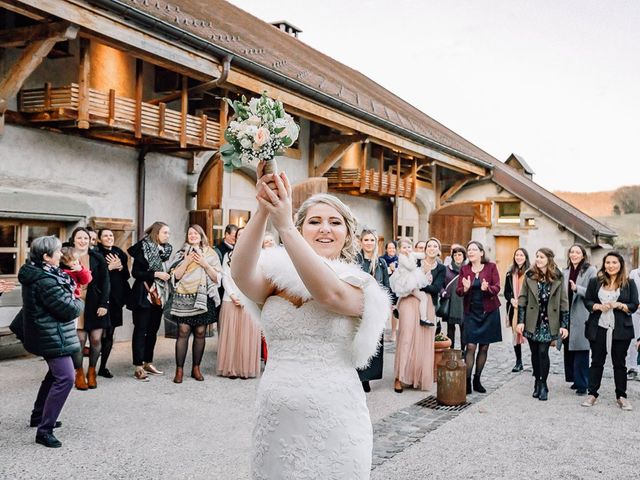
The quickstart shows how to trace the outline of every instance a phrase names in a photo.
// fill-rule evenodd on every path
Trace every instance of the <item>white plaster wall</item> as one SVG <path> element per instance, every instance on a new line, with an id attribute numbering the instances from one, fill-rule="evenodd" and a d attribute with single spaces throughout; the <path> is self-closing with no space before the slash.
<path id="1" fill-rule="evenodd" d="M 349 206 L 357 220 L 358 224 L 357 231 L 359 232 L 365 226 L 376 230 L 380 236 L 383 236 L 385 240 L 393 239 L 392 230 L 392 221 L 393 219 L 391 205 L 384 200 L 380 200 L 363 197 L 349 195 L 336 192 L 329 192 L 336 196 L 348 206 Z"/>
<path id="2" fill-rule="evenodd" d="M 575 235 L 569 231 L 560 229 L 558 223 L 543 214 L 531 205 L 521 202 L 521 218 L 528 217 L 535 217 L 536 227 L 522 227 L 512 224 L 497 224 L 497 210 L 493 208 L 492 219 L 493 225 L 490 229 L 486 228 L 473 228 L 472 233 L 472 239 L 480 241 L 485 247 L 490 258 L 495 258 L 495 236 L 518 236 L 520 240 L 520 246 L 528 250 L 529 254 L 533 255 L 536 250 L 542 247 L 550 248 L 556 255 L 558 265 L 564 265 L 568 249 L 576 241 L 583 243 L 583 241 L 577 240 Z M 502 198 L 513 198 L 513 195 L 506 191 L 499 192 L 496 183 L 485 183 L 465 188 L 452 198 L 452 202 L 465 201 L 484 201 Z"/>
<path id="3" fill-rule="evenodd" d="M 60 199 L 69 198 L 85 204 L 90 216 L 136 219 L 137 151 L 131 148 L 85 139 L 81 137 L 10 125 L 6 125 L 4 135 L 0 140 L 0 190 L 16 192 L 16 196 L 49 195 L 51 200 L 40 208 L 51 214 L 65 215 L 64 204 Z M 182 244 L 188 220 L 186 160 L 157 154 L 147 155 L 145 227 L 155 220 L 162 220 L 169 224 L 172 231 L 171 243 L 177 248 Z M 130 313 L 126 310 L 124 327 L 118 329 L 117 339 L 130 339 L 131 331 Z M 5 308 L 0 305 L 0 327 L 8 325 L 15 314 L 15 308 Z M 12 210 L 12 205 L 0 205 L 0 209 Z"/>

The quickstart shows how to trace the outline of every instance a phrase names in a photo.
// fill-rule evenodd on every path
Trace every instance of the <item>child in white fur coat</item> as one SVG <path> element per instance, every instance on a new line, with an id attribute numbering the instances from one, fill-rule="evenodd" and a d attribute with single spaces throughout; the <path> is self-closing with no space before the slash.
<path id="1" fill-rule="evenodd" d="M 420 323 L 427 326 L 434 326 L 434 324 L 427 319 L 427 293 L 419 290 L 430 284 L 430 277 L 417 265 L 417 261 L 425 258 L 425 253 L 412 252 L 411 242 L 407 240 L 400 240 L 399 245 L 398 266 L 394 272 L 389 278 L 390 286 L 399 299 L 411 295 L 415 297 L 420 301 L 419 305 Z"/>

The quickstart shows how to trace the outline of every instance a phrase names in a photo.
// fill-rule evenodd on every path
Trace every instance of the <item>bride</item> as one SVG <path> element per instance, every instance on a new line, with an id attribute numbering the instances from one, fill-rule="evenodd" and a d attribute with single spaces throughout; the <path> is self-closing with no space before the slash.
<path id="1" fill-rule="evenodd" d="M 261 320 L 269 348 L 269 359 L 257 393 L 257 411 L 253 436 L 252 475 L 253 479 L 369 479 L 372 450 L 372 427 L 364 393 L 355 368 L 366 366 L 376 349 L 390 309 L 388 295 L 373 278 L 353 263 L 356 252 L 354 241 L 356 222 L 348 207 L 332 195 L 318 194 L 303 202 L 293 222 L 291 187 L 285 174 L 265 175 L 258 182 L 258 209 L 245 228 L 244 234 L 236 245 L 231 267 L 231 274 L 239 289 L 262 308 Z M 261 256 L 261 243 L 269 218 L 285 247 L 269 249 Z"/>

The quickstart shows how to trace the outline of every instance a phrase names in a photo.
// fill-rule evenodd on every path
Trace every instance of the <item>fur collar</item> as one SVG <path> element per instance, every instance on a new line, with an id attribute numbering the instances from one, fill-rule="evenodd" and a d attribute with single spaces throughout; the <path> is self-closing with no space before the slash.
<path id="1" fill-rule="evenodd" d="M 391 303 L 388 293 L 377 283 L 373 277 L 365 272 L 356 264 L 350 264 L 337 260 L 323 259 L 336 274 L 342 280 L 363 290 L 364 300 L 359 323 L 352 344 L 352 363 L 357 368 L 362 368 L 368 366 L 370 360 L 376 353 L 385 326 L 390 314 Z M 258 264 L 266 278 L 277 288 L 306 301 L 312 299 L 311 295 L 302 281 L 284 248 L 278 247 L 263 251 Z"/>

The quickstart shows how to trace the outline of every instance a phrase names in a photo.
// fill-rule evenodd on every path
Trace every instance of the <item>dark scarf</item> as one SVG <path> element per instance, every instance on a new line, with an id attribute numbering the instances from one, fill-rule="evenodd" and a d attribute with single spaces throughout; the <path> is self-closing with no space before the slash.
<path id="1" fill-rule="evenodd" d="M 575 269 L 573 265 L 570 266 L 569 277 L 569 282 L 574 281 L 572 282 L 577 283 L 577 278 L 579 275 L 581 268 L 576 268 Z M 574 294 L 574 292 L 572 288 L 570 282 L 568 285 L 568 298 L 569 306 L 571 307 Z"/>
<path id="2" fill-rule="evenodd" d="M 144 257 L 147 261 L 149 265 L 149 269 L 155 272 L 165 271 L 163 263 L 167 261 L 170 257 L 172 252 L 172 246 L 169 244 L 159 245 L 154 242 L 147 236 L 143 238 L 142 243 Z"/>
<path id="3" fill-rule="evenodd" d="M 394 263 L 396 267 L 398 264 L 398 256 L 396 255 L 392 257 L 385 253 L 381 258 L 386 262 L 387 266 L 390 266 Z"/>

